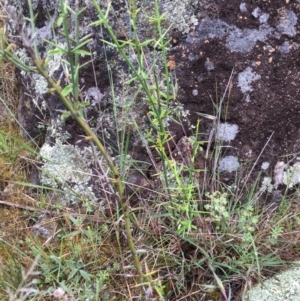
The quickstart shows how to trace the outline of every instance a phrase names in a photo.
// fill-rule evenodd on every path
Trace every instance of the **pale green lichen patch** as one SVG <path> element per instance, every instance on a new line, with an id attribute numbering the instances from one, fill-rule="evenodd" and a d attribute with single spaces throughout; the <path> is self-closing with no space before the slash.
<path id="1" fill-rule="evenodd" d="M 49 137 L 57 139 L 62 143 L 66 141 L 67 141 L 67 139 L 71 138 L 71 134 L 67 131 L 66 131 L 64 127 L 65 125 L 65 121 L 60 118 L 60 116 L 55 119 L 52 119 L 50 124 L 47 129 Z"/>
<path id="2" fill-rule="evenodd" d="M 199 5 L 198 1 L 190 0 L 163 0 L 159 2 L 159 8 L 160 14 L 164 16 L 161 23 L 165 38 L 169 39 L 173 30 L 177 30 L 184 34 L 188 33 L 191 29 L 195 29 L 199 22 L 197 17 L 195 13 Z M 154 16 L 155 12 L 154 1 L 145 0 L 136 1 L 136 6 L 140 9 L 137 16 L 138 20 L 138 33 L 141 40 L 146 40 L 154 37 L 157 30 L 154 23 L 151 23 L 150 18 Z M 127 12 L 121 14 L 121 18 L 125 26 L 130 24 L 129 18 Z M 126 33 L 130 36 L 132 34 L 130 30 Z"/>
<path id="3" fill-rule="evenodd" d="M 246 300 L 253 301 L 293 301 L 300 300 L 300 268 L 297 267 L 277 275 L 266 281 L 254 287 L 246 293 Z"/>
<path id="4" fill-rule="evenodd" d="M 60 54 L 56 53 L 58 54 L 52 55 L 47 57 L 47 65 L 46 65 L 49 75 L 49 76 L 53 76 L 55 71 L 56 71 L 60 68 L 62 61 L 62 54 Z M 57 49 L 58 48 L 66 49 L 66 43 L 58 43 L 57 45 Z M 53 46 L 48 46 L 47 48 L 47 52 L 48 51 L 53 49 Z"/>
<path id="5" fill-rule="evenodd" d="M 188 33 L 190 29 L 194 29 L 198 24 L 198 20 L 194 13 L 196 9 L 199 4 L 198 1 L 190 0 L 163 0 L 165 1 L 160 1 L 159 6 L 161 14 L 165 14 L 166 19 L 170 26 L 172 24 L 172 29 L 176 29 L 183 33 Z"/>
<path id="6" fill-rule="evenodd" d="M 41 94 L 46 93 L 48 85 L 48 84 L 45 78 L 42 76 L 38 74 L 33 74 L 32 77 L 35 83 L 35 90 L 38 95 Z"/>
<path id="7" fill-rule="evenodd" d="M 166 13 L 166 17 L 173 26 L 177 29 L 183 33 L 188 33 L 190 29 L 196 27 L 194 26 L 198 25 L 198 21 L 196 17 L 192 12 L 190 8 L 193 1 L 188 1 L 177 0 L 173 1 L 165 1 L 162 5 L 162 11 Z"/>
<path id="8" fill-rule="evenodd" d="M 65 197 L 65 201 L 71 202 L 75 202 L 82 198 L 95 202 L 96 198 L 90 186 L 91 175 L 92 173 L 90 168 L 92 160 L 92 150 L 88 147 L 81 149 L 79 147 L 70 145 L 62 144 L 58 139 L 56 144 L 52 146 L 48 144 L 44 144 L 40 151 L 44 163 L 40 180 L 42 185 L 44 185 L 56 188 L 62 187 L 66 193 Z"/>
<path id="9" fill-rule="evenodd" d="M 62 60 L 62 54 L 55 54 L 55 55 L 47 57 L 47 63 L 46 65 L 49 76 L 51 77 L 53 76 L 55 71 L 56 71 L 60 68 Z M 33 74 L 32 77 L 34 81 L 35 85 L 34 84 L 35 92 L 39 95 L 47 92 L 47 90 L 48 84 L 46 80 L 42 75 L 38 74 Z M 58 44 L 58 48 L 59 47 L 63 48 L 66 45 L 62 44 Z"/>

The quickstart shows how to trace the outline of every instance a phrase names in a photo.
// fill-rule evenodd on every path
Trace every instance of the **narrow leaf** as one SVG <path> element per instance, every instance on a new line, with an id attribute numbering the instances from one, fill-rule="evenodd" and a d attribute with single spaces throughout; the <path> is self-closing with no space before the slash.
<path id="1" fill-rule="evenodd" d="M 91 55 L 91 53 L 87 51 L 79 49 L 77 50 L 75 50 L 74 53 L 84 55 Z"/>
<path id="2" fill-rule="evenodd" d="M 63 96 L 67 96 L 68 95 L 72 92 L 73 86 L 72 84 L 68 85 L 61 91 L 61 92 Z"/>
<path id="3" fill-rule="evenodd" d="M 90 276 L 89 275 L 86 271 L 82 270 L 79 271 L 81 275 L 86 281 L 90 282 L 91 280 Z"/>
<path id="4" fill-rule="evenodd" d="M 48 55 L 52 55 L 63 54 L 67 52 L 65 50 L 56 48 L 57 49 L 50 50 L 48 51 Z"/>
<path id="5" fill-rule="evenodd" d="M 61 116 L 61 119 L 64 120 L 68 118 L 68 116 L 69 118 L 71 114 L 67 112 L 65 114 L 64 112 Z"/>
<path id="6" fill-rule="evenodd" d="M 57 27 L 61 27 L 61 26 L 63 22 L 64 17 L 61 15 L 60 15 L 57 20 L 56 25 L 57 23 Z"/>
<path id="7" fill-rule="evenodd" d="M 81 102 L 80 106 L 83 107 L 89 106 L 90 104 L 90 102 L 88 101 L 83 101 L 85 102 Z"/>

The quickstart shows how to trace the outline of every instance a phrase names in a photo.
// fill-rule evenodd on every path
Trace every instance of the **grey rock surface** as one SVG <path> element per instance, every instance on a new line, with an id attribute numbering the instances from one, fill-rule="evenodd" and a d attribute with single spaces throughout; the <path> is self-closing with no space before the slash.
<path id="1" fill-rule="evenodd" d="M 257 285 L 248 291 L 244 296 L 244 300 L 253 301 L 300 301 L 300 267 L 296 267 L 291 269 L 277 275 Z"/>

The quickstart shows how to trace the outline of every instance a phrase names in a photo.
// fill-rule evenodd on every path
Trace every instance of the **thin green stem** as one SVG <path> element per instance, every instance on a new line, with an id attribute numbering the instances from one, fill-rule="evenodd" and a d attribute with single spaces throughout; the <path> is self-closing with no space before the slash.
<path id="1" fill-rule="evenodd" d="M 29 9 L 30 17 L 29 21 L 31 25 L 31 32 L 34 33 L 36 32 L 35 27 L 35 17 L 33 12 L 32 1 L 30 0 L 28 0 L 28 5 Z M 33 42 L 33 46 L 35 57 L 38 59 L 40 59 L 39 52 L 38 52 L 36 40 L 34 38 Z"/>
<path id="2" fill-rule="evenodd" d="M 155 11 L 156 27 L 158 31 L 159 37 L 160 42 L 161 40 L 162 48 L 162 55 L 164 62 L 164 66 L 165 74 L 167 89 L 167 95 L 171 94 L 170 93 L 170 89 L 169 72 L 167 61 L 167 50 L 164 41 L 163 42 L 164 36 L 162 32 L 162 28 L 161 23 L 162 19 L 159 10 L 159 5 L 158 0 L 155 0 Z"/>
<path id="3" fill-rule="evenodd" d="M 86 122 L 74 108 L 72 104 L 69 99 L 62 94 L 62 90 L 60 86 L 50 77 L 44 69 L 39 61 L 34 58 L 33 57 L 33 61 L 39 73 L 46 79 L 48 83 L 55 91 L 58 95 L 62 102 L 65 106 L 72 116 L 86 133 L 87 135 L 91 137 L 107 163 L 109 166 L 114 176 L 113 183 L 116 189 L 119 194 L 119 202 L 121 206 L 122 211 L 124 215 L 125 227 L 127 238 L 128 245 L 133 256 L 135 269 L 136 269 L 139 279 L 139 283 L 143 283 L 143 274 L 141 269 L 141 265 L 135 248 L 131 230 L 130 213 L 124 193 L 124 188 L 118 171 L 116 167 L 113 163 L 108 155 L 106 150 L 96 135 Z"/>
<path id="4" fill-rule="evenodd" d="M 91 137 L 94 142 L 104 158 L 110 168 L 112 172 L 114 177 L 113 182 L 119 194 L 120 199 L 122 199 L 124 195 L 123 187 L 118 170 L 108 155 L 106 150 L 102 144 L 97 136 L 89 126 L 85 120 L 81 117 L 79 113 L 74 107 L 70 100 L 62 94 L 62 89 L 59 84 L 54 81 L 48 74 L 44 69 L 41 62 L 34 57 L 33 56 L 33 61 L 36 67 L 38 72 L 45 78 L 49 85 L 53 90 L 59 97 L 64 105 L 71 114 L 72 116 L 85 132 L 89 136 Z"/>

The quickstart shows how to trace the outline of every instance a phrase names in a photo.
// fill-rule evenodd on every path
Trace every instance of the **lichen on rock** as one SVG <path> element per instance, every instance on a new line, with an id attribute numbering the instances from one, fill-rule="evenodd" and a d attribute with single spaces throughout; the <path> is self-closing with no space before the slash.
<path id="1" fill-rule="evenodd" d="M 230 172 L 234 171 L 238 169 L 240 165 L 238 161 L 238 158 L 234 156 L 227 156 L 223 158 L 222 158 L 219 163 L 219 167 L 218 168 L 219 172 Z"/>
<path id="2" fill-rule="evenodd" d="M 227 142 L 234 140 L 238 132 L 238 125 L 234 124 L 224 123 L 220 123 L 217 128 L 217 132 L 216 137 L 219 141 L 220 140 Z"/>
<path id="3" fill-rule="evenodd" d="M 164 0 L 166 1 L 161 1 L 161 5 L 162 11 L 166 13 L 166 17 L 168 21 L 171 24 L 182 33 L 188 33 L 190 29 L 198 25 L 198 20 L 195 16 L 192 9 L 194 1 L 189 0 L 187 1 L 178 0 L 172 1 L 168 0 L 170 1 Z"/>
<path id="4" fill-rule="evenodd" d="M 62 188 L 67 194 L 67 200 L 74 202 L 78 201 L 82 198 L 86 198 L 90 201 L 96 201 L 96 197 L 90 184 L 92 173 L 91 167 L 92 165 L 92 151 L 90 147 L 80 148 L 76 146 L 63 144 L 58 139 L 55 145 L 44 144 L 40 150 L 40 154 L 44 163 L 42 169 L 40 180 L 41 184 L 55 188 Z"/>

